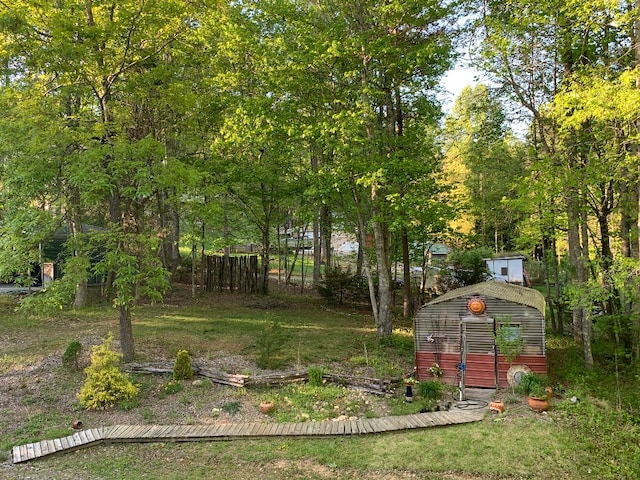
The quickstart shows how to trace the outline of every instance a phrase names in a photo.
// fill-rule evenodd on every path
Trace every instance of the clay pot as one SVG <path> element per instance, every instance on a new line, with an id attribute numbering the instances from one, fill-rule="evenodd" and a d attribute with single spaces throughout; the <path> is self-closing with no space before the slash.
<path id="1" fill-rule="evenodd" d="M 550 405 L 548 398 L 538 398 L 529 396 L 527 401 L 529 406 L 532 410 L 540 412 L 548 410 Z"/>
<path id="2" fill-rule="evenodd" d="M 500 413 L 504 412 L 505 406 L 504 408 L 504 403 L 500 400 L 495 400 L 489 403 L 489 410 L 493 413 Z"/>
<path id="3" fill-rule="evenodd" d="M 260 403 L 260 411 L 265 414 L 267 414 L 273 411 L 275 407 L 275 405 L 273 401 L 265 401 Z"/>

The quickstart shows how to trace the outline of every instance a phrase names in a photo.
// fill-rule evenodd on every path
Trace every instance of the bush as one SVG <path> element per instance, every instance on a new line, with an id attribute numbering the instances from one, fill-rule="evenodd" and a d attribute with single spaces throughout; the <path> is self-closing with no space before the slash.
<path id="1" fill-rule="evenodd" d="M 324 279 L 317 287 L 319 293 L 330 305 L 342 305 L 346 300 L 353 299 L 362 299 L 367 298 L 367 291 L 364 279 L 355 274 L 351 273 L 351 269 L 344 270 L 337 267 L 326 271 Z"/>
<path id="2" fill-rule="evenodd" d="M 259 367 L 265 369 L 272 368 L 276 368 L 280 365 L 277 359 L 278 355 L 283 351 L 287 338 L 286 334 L 277 319 L 268 324 L 266 324 L 257 341 L 258 352 L 257 363 Z"/>
<path id="3" fill-rule="evenodd" d="M 173 374 L 173 378 L 177 380 L 184 380 L 191 379 L 194 374 L 192 367 L 192 360 L 190 354 L 185 350 L 181 350 L 177 352 L 176 360 L 174 365 Z"/>
<path id="4" fill-rule="evenodd" d="M 183 387 L 181 383 L 180 383 L 176 380 L 171 380 L 166 384 L 164 385 L 163 389 L 164 393 L 169 394 L 174 394 L 179 392 L 183 390 Z"/>
<path id="5" fill-rule="evenodd" d="M 546 388 L 548 384 L 546 378 L 535 373 L 530 373 L 522 376 L 520 381 L 517 385 L 514 390 L 518 393 L 538 398 L 542 398 L 547 395 Z"/>
<path id="6" fill-rule="evenodd" d="M 441 399 L 444 391 L 444 386 L 441 382 L 433 380 L 424 381 L 417 384 L 418 392 L 420 396 L 426 399 L 436 400 Z"/>
<path id="7" fill-rule="evenodd" d="M 62 359 L 62 363 L 64 367 L 68 368 L 72 368 L 76 370 L 79 368 L 79 356 L 82 350 L 82 344 L 77 341 L 72 341 L 67 347 L 63 355 Z"/>
<path id="8" fill-rule="evenodd" d="M 126 374 L 120 370 L 119 365 L 122 356 L 110 348 L 114 338 L 110 335 L 100 346 L 92 346 L 91 363 L 85 370 L 87 377 L 83 386 L 78 394 L 78 398 L 82 406 L 92 410 L 109 408 L 123 401 L 129 401 L 136 397 L 139 391 L 138 386 L 134 385 Z"/>
<path id="9" fill-rule="evenodd" d="M 309 381 L 309 385 L 314 386 L 321 386 L 323 383 L 323 369 L 319 367 L 310 367 L 308 374 Z"/>

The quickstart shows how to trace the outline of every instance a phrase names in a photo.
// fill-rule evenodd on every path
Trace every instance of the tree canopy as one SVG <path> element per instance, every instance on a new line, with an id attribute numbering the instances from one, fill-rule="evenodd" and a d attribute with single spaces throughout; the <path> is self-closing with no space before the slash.
<path id="1" fill-rule="evenodd" d="M 604 313 L 598 324 L 624 354 L 640 362 L 640 315 L 635 280 L 640 254 L 638 99 L 640 46 L 636 4 L 532 2 L 451 2 L 385 0 L 269 1 L 91 0 L 44 3 L 10 0 L 0 3 L 0 276 L 7 281 L 42 261 L 42 245 L 62 226 L 69 234 L 60 263 L 64 275 L 41 297 L 57 307 L 84 305 L 88 276 L 101 274 L 119 316 L 120 340 L 126 360 L 134 357 L 131 312 L 139 298 L 158 300 L 183 271 L 181 246 L 205 254 L 243 244 L 256 245 L 261 257 L 260 288 L 268 294 L 270 273 L 290 238 L 313 231 L 315 284 L 319 282 L 323 267 L 332 268 L 331 234 L 337 229 L 355 235 L 361 248 L 357 271 L 364 276 L 379 339 L 393 335 L 396 261 L 402 264 L 403 277 L 409 278 L 413 245 L 441 241 L 458 250 L 488 248 L 495 253 L 520 250 L 538 264 L 550 308 L 551 328 L 562 334 L 565 323 L 583 346 L 586 367 L 593 365 L 594 315 Z M 485 74 L 488 84 L 465 89 L 447 113 L 437 100 L 441 78 L 454 64 L 461 47 L 469 49 L 474 66 Z M 404 316 L 415 302 L 409 281 L 404 283 Z M 515 122 L 529 126 L 524 136 L 514 133 Z"/>

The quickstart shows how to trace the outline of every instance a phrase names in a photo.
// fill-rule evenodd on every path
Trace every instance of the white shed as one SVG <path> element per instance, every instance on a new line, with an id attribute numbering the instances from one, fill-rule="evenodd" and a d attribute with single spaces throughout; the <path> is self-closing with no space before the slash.
<path id="1" fill-rule="evenodd" d="M 527 258 L 523 255 L 515 255 L 511 256 L 505 256 L 485 259 L 487 267 L 491 273 L 491 278 L 497 281 L 501 281 L 514 284 L 526 286 L 530 286 L 529 280 L 524 266 L 524 262 Z"/>

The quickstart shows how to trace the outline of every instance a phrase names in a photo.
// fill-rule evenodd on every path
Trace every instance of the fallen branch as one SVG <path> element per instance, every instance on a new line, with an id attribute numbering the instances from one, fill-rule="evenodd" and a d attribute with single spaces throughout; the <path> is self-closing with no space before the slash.
<path id="1" fill-rule="evenodd" d="M 195 364 L 192 366 L 194 375 L 205 377 L 216 383 L 235 387 L 281 385 L 308 381 L 308 371 L 265 374 L 253 376 L 236 374 L 231 374 Z M 323 379 L 329 382 L 375 395 L 384 395 L 392 391 L 392 381 L 366 377 L 357 377 L 348 375 L 332 374 L 323 374 Z M 173 362 L 157 362 L 142 364 L 127 364 L 125 370 L 134 373 L 163 374 L 173 374 Z"/>

